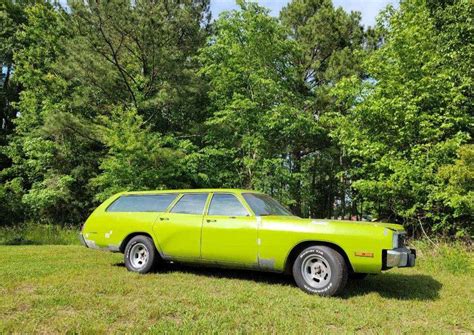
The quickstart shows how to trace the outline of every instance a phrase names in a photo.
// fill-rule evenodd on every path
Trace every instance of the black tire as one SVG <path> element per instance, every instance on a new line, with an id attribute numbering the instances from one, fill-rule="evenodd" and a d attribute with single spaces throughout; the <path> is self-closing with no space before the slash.
<path id="1" fill-rule="evenodd" d="M 346 263 L 342 255 L 332 248 L 325 246 L 312 246 L 303 250 L 297 257 L 293 264 L 293 276 L 298 287 L 308 294 L 316 294 L 322 296 L 333 296 L 341 293 L 346 285 L 348 277 L 348 271 Z"/>
<path id="2" fill-rule="evenodd" d="M 352 280 L 361 280 L 365 279 L 368 275 L 367 273 L 357 273 L 351 272 L 349 275 L 349 279 Z"/>
<path id="3" fill-rule="evenodd" d="M 124 254 L 124 261 L 126 268 L 130 271 L 139 273 L 144 274 L 149 272 L 153 270 L 157 261 L 159 258 L 159 256 L 153 241 L 149 236 L 139 235 L 134 237 L 127 243 Z"/>

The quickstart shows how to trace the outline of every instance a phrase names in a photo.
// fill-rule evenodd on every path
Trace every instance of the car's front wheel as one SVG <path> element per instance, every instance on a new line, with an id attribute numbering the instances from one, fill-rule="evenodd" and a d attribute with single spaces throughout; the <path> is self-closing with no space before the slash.
<path id="1" fill-rule="evenodd" d="M 348 271 L 346 263 L 342 255 L 332 248 L 325 246 L 312 246 L 303 250 L 297 257 L 293 265 L 293 274 L 296 284 L 304 291 L 310 294 L 317 294 L 323 296 L 332 296 L 341 293 L 347 283 Z"/>
<path id="2" fill-rule="evenodd" d="M 149 236 L 139 235 L 132 238 L 128 243 L 125 249 L 124 255 L 124 259 L 125 265 L 129 271 L 136 272 L 144 274 L 150 272 L 153 268 L 158 255 L 152 239 Z"/>

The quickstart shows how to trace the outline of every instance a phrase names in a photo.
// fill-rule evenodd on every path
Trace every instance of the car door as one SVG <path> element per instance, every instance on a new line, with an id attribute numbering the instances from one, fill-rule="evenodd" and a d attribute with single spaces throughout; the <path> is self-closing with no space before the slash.
<path id="1" fill-rule="evenodd" d="M 168 212 L 161 215 L 154 225 L 154 232 L 163 255 L 171 259 L 182 260 L 195 260 L 200 258 L 201 229 L 204 211 L 209 193 L 182 193 L 179 198 Z"/>
<path id="2" fill-rule="evenodd" d="M 231 193 L 213 193 L 207 212 L 203 220 L 202 233 L 201 254 L 204 261 L 210 262 L 236 264 L 253 267 L 257 266 L 258 262 L 257 257 L 258 246 L 257 245 L 257 222 L 255 216 L 251 215 L 236 195 Z"/>

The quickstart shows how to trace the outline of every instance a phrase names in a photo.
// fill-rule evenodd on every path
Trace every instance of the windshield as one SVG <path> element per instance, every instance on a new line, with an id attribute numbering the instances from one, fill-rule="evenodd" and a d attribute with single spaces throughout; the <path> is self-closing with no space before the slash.
<path id="1" fill-rule="evenodd" d="M 281 216 L 292 216 L 294 215 L 279 203 L 268 195 L 251 193 L 243 193 L 242 195 L 257 217 L 258 216 L 266 216 L 270 215 Z"/>

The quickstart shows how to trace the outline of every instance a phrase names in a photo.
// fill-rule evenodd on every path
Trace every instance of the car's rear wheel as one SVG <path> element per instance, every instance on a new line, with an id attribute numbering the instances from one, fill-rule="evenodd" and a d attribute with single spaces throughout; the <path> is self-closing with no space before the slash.
<path id="1" fill-rule="evenodd" d="M 293 264 L 293 274 L 296 284 L 304 291 L 310 294 L 317 294 L 323 296 L 332 296 L 341 293 L 347 283 L 348 271 L 344 258 L 338 251 L 326 246 L 312 246 L 303 250 L 297 257 Z"/>
<path id="2" fill-rule="evenodd" d="M 154 245 L 153 241 L 149 236 L 139 235 L 132 238 L 128 243 L 125 249 L 124 255 L 124 259 L 125 265 L 129 271 L 136 272 L 144 274 L 150 272 L 154 267 L 156 261 L 159 256 L 157 255 L 157 251 Z"/>

